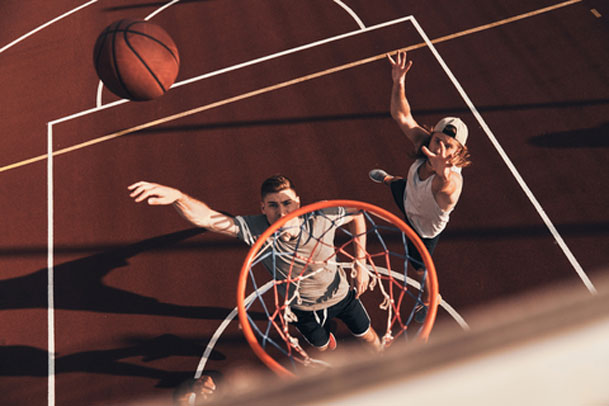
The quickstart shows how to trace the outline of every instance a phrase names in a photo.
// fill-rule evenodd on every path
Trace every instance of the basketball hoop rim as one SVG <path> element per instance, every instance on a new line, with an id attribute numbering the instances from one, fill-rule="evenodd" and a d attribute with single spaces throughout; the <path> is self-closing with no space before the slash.
<path id="1" fill-rule="evenodd" d="M 267 354 L 265 350 L 261 347 L 249 322 L 245 306 L 245 293 L 249 271 L 255 256 L 269 237 L 293 218 L 322 209 L 332 207 L 340 207 L 364 210 L 374 214 L 397 226 L 415 246 L 419 252 L 427 270 L 428 286 L 430 290 L 430 302 L 427 316 L 418 333 L 418 338 L 427 341 L 436 318 L 439 301 L 439 290 L 436 272 L 431 256 L 419 237 L 402 219 L 390 212 L 373 204 L 355 200 L 325 200 L 303 206 L 297 209 L 273 223 L 262 233 L 251 247 L 245 259 L 240 272 L 237 289 L 237 298 L 238 318 L 244 335 L 248 343 L 256 355 L 273 371 L 282 378 L 294 378 L 295 374 L 288 370 Z"/>

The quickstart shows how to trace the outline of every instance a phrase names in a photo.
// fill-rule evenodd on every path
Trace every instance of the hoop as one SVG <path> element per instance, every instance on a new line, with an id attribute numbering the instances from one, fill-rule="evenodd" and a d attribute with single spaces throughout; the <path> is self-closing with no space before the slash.
<path id="1" fill-rule="evenodd" d="M 418 236 L 403 220 L 391 213 L 372 204 L 351 200 L 329 200 L 315 203 L 299 208 L 274 223 L 260 235 L 249 251 L 240 272 L 237 290 L 237 303 L 239 320 L 246 340 L 254 352 L 269 368 L 282 377 L 295 377 L 294 373 L 276 360 L 263 347 L 270 343 L 278 348 L 278 344 L 268 337 L 269 332 L 274 330 L 285 342 L 286 349 L 279 350 L 293 362 L 298 361 L 303 363 L 320 362 L 311 358 L 288 331 L 289 317 L 285 317 L 293 300 L 290 296 L 290 283 L 293 289 L 298 289 L 297 281 L 302 275 L 279 280 L 275 279 L 273 288 L 259 288 L 253 273 L 254 267 L 261 262 L 261 257 L 275 256 L 273 242 L 284 229 L 287 223 L 298 217 L 304 217 L 308 214 L 338 207 L 347 208 L 363 214 L 366 220 L 366 237 L 369 241 L 374 239 L 376 244 L 383 247 L 379 252 L 366 252 L 367 266 L 371 274 L 371 283 L 377 282 L 384 298 L 380 307 L 385 306 L 388 312 L 387 329 L 383 338 L 383 344 L 388 346 L 394 341 L 393 332 L 397 327 L 396 337 L 404 333 L 413 319 L 416 305 L 422 303 L 421 299 L 424 289 L 428 292 L 429 303 L 426 317 L 417 333 L 417 339 L 427 341 L 436 318 L 439 301 L 438 284 L 435 267 L 428 251 Z M 408 252 L 407 239 L 413 244 L 420 255 L 425 269 L 425 275 L 418 290 L 418 297 L 408 289 L 408 263 L 414 260 Z M 249 306 L 258 300 L 262 305 L 267 326 L 263 329 L 257 327 L 254 320 L 248 313 Z M 401 246 L 405 253 L 391 251 L 382 234 L 400 233 Z M 342 256 L 354 260 L 344 248 L 358 236 L 351 235 L 341 224 L 334 227 L 352 238 L 347 243 L 335 247 L 334 257 Z M 276 309 L 269 310 L 261 296 L 267 292 L 273 292 Z M 252 282 L 252 289 L 256 296 L 253 300 L 245 301 L 248 279 Z M 412 309 L 406 313 L 402 307 L 406 301 L 414 301 Z M 391 265 L 392 259 L 398 262 L 400 273 Z M 279 284 L 286 285 L 281 296 L 281 289 L 276 288 Z M 395 273 L 403 275 L 403 279 L 394 277 Z M 398 283 L 395 279 L 402 279 L 403 283 Z M 385 266 L 376 265 L 382 261 Z M 263 345 L 258 340 L 259 335 Z"/>

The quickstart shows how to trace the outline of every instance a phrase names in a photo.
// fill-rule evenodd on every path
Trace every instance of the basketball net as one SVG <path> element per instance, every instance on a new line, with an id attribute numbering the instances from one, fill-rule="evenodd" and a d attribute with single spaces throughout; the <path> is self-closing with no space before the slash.
<path id="1" fill-rule="evenodd" d="M 240 274 L 237 292 L 238 317 L 245 337 L 255 354 L 272 370 L 281 376 L 292 377 L 296 366 L 326 364 L 308 354 L 316 352 L 290 323 L 297 321 L 291 307 L 301 305 L 300 290 L 301 283 L 319 272 L 335 268 L 352 269 L 355 261 L 353 247 L 362 237 L 351 233 L 347 224 L 352 218 L 354 210 L 363 215 L 366 223 L 366 266 L 371 278 L 370 286 L 373 291 L 364 293 L 362 299 L 376 299 L 376 305 L 384 314 L 384 331 L 379 331 L 383 347 L 391 346 L 401 335 L 407 342 L 409 335 L 406 330 L 414 323 L 415 313 L 422 305 L 427 305 L 427 315 L 414 335 L 419 340 L 427 340 L 435 321 L 439 301 L 437 277 L 431 257 L 418 236 L 405 222 L 390 212 L 368 203 L 348 200 L 331 200 L 314 203 L 296 210 L 272 224 L 256 241 L 248 253 Z M 304 256 L 298 251 L 298 242 L 293 252 L 279 251 L 277 242 L 287 231 L 297 241 L 315 239 L 315 247 L 310 254 Z M 334 209 L 332 217 L 328 216 L 327 229 L 312 235 L 311 230 L 305 226 L 311 215 L 326 216 L 332 208 L 349 208 L 351 213 L 337 217 L 338 210 Z M 407 240 L 412 242 L 423 261 L 416 261 L 409 252 Z M 330 247 L 322 237 L 331 230 L 335 233 L 334 244 Z M 278 271 L 278 261 L 290 264 L 287 275 Z M 412 262 L 419 269 L 424 269 L 424 273 L 415 277 Z M 331 248 L 332 255 L 319 255 L 323 247 L 325 253 Z M 292 226 L 296 218 L 301 219 L 298 226 Z M 378 318 L 373 318 L 372 325 L 379 324 Z"/>

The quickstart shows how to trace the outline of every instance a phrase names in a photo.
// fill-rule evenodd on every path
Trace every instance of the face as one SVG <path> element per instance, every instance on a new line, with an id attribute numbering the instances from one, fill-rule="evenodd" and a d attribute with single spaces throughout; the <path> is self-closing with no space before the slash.
<path id="1" fill-rule="evenodd" d="M 435 154 L 441 154 L 441 146 L 443 145 L 446 151 L 446 155 L 456 155 L 462 145 L 458 141 L 451 137 L 447 135 L 442 133 L 434 132 L 431 138 L 428 149 Z"/>
<path id="2" fill-rule="evenodd" d="M 300 207 L 300 198 L 298 197 L 293 189 L 284 189 L 284 190 L 274 193 L 267 194 L 261 202 L 261 211 L 267 218 L 269 224 L 272 224 L 283 217 Z"/>

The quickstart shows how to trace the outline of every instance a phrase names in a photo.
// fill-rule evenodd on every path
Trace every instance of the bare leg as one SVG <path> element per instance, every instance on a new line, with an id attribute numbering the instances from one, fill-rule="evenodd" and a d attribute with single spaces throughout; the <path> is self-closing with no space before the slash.
<path id="1" fill-rule="evenodd" d="M 377 334 L 371 326 L 366 333 L 359 337 L 358 338 L 371 346 L 374 350 L 378 351 L 382 351 L 382 346 L 379 338 Z"/>

